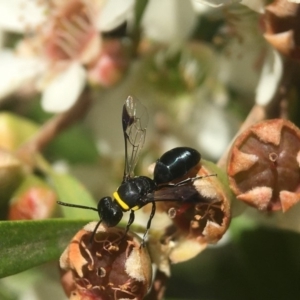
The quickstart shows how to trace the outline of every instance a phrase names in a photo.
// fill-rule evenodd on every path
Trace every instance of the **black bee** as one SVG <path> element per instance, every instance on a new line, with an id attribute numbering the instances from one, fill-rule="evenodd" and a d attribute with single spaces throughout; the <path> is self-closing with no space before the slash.
<path id="1" fill-rule="evenodd" d="M 145 140 L 147 120 L 148 119 L 147 110 L 141 103 L 129 96 L 123 105 L 122 118 L 122 125 L 125 144 L 125 163 L 123 179 L 121 184 L 113 194 L 113 198 L 108 196 L 101 199 L 98 203 L 97 208 L 71 204 L 59 201 L 57 203 L 61 205 L 94 210 L 98 212 L 100 219 L 93 232 L 91 239 L 92 241 L 99 226 L 102 222 L 109 227 L 114 227 L 120 222 L 123 216 L 123 212 L 130 211 L 129 219 L 126 228 L 126 233 L 135 219 L 135 211 L 150 203 L 152 204 L 152 208 L 145 232 L 143 238 L 142 245 L 144 245 L 145 238 L 150 228 L 152 220 L 155 214 L 156 208 L 155 201 L 171 201 L 190 202 L 199 199 L 199 192 L 192 183 L 196 180 L 203 178 L 203 175 L 185 179 L 176 183 L 171 182 L 184 176 L 194 167 L 200 162 L 201 156 L 197 150 L 187 147 L 179 147 L 171 149 L 162 155 L 156 162 L 153 179 L 145 176 L 134 176 L 133 172 Z"/>

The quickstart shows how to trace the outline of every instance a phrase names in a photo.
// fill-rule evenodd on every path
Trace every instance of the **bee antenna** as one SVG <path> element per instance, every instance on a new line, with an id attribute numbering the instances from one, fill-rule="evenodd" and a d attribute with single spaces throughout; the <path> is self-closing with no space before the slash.
<path id="1" fill-rule="evenodd" d="M 64 202 L 58 201 L 57 200 L 57 204 L 64 206 L 72 207 L 76 208 L 87 209 L 93 210 L 98 212 L 98 209 L 93 207 L 86 206 L 74 204 Z"/>
<path id="2" fill-rule="evenodd" d="M 93 210 L 98 212 L 98 209 L 93 207 L 86 206 L 74 204 L 58 201 L 57 200 L 57 204 L 64 206 L 73 207 L 77 208 L 88 209 Z M 89 241 L 90 245 L 92 245 L 94 238 L 95 235 L 102 221 L 102 219 L 100 219 L 96 225 L 93 231 Z"/>

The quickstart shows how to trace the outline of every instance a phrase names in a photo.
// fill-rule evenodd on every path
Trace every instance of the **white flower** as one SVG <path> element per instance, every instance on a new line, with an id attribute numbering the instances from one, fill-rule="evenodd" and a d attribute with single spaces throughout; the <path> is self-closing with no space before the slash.
<path id="1" fill-rule="evenodd" d="M 181 45 L 183 41 L 187 39 L 189 36 L 196 23 L 196 12 L 190 0 L 185 1 L 179 0 L 151 0 L 148 4 L 142 22 L 145 36 L 155 41 L 167 44 L 173 44 L 173 46 Z"/>
<path id="2" fill-rule="evenodd" d="M 84 88 L 85 85 L 86 75 L 85 69 L 77 62 L 73 62 L 63 71 L 58 74 L 49 84 L 45 90 L 43 94 L 43 98 L 42 102 L 44 110 L 49 111 L 57 111 L 57 108 L 62 111 L 69 109 L 76 100 Z M 66 93 L 65 87 L 70 89 L 67 91 L 68 97 L 65 97 Z"/>
<path id="3" fill-rule="evenodd" d="M 238 38 L 233 38 L 229 40 L 224 51 L 222 53 L 220 57 L 219 68 L 219 72 L 218 76 L 221 81 L 235 90 L 242 93 L 246 92 L 251 94 L 256 88 L 263 60 L 266 47 L 265 41 L 258 35 L 253 32 L 253 28 L 239 24 L 240 34 L 243 38 L 241 42 Z"/>
<path id="4" fill-rule="evenodd" d="M 193 0 L 194 4 L 196 5 L 199 3 L 208 5 L 214 7 L 219 7 L 227 5 L 227 6 L 233 4 L 238 3 L 242 4 L 259 13 L 263 13 L 265 4 L 266 4 L 264 0 Z"/>
<path id="5" fill-rule="evenodd" d="M 198 3 L 200 3 L 214 7 L 218 7 L 226 5 L 229 5 L 235 3 L 239 3 L 242 1 L 240 0 L 193 0 L 193 2 Z"/>
<path id="6" fill-rule="evenodd" d="M 278 89 L 279 83 L 282 77 L 283 71 L 283 64 L 282 59 L 277 51 L 270 47 L 269 48 L 265 58 L 258 85 L 256 89 L 256 103 L 260 105 L 265 105 L 269 103 L 272 99 Z"/>
<path id="7" fill-rule="evenodd" d="M 39 74 L 45 70 L 45 66 L 44 66 L 42 61 L 36 58 L 25 58 L 17 56 L 16 54 L 9 50 L 4 49 L 0 53 L 0 93 L 2 98 L 7 96 L 17 90 L 21 87 L 29 84 L 33 81 L 37 80 Z"/>
<path id="8" fill-rule="evenodd" d="M 101 51 L 101 38 L 99 33 L 102 29 L 101 24 L 104 29 L 116 27 L 122 23 L 127 13 L 132 7 L 133 1 L 119 1 L 116 5 L 116 0 L 70 0 L 66 1 L 54 0 L 50 1 L 20 0 L 12 0 L 8 1 L 0 0 L 0 28 L 10 31 L 25 32 L 29 31 L 30 35 L 21 40 L 15 52 L 7 63 L 7 68 L 2 68 L 0 59 L 0 81 L 4 83 L 0 85 L 0 98 L 6 97 L 10 93 L 23 87 L 30 81 L 39 77 L 36 81 L 36 88 L 42 91 L 42 105 L 45 110 L 53 112 L 61 112 L 71 107 L 78 98 L 85 85 L 86 79 L 86 67 L 94 61 Z M 107 27 L 101 18 L 110 20 Z M 31 65 L 28 67 L 25 62 L 29 59 Z M 38 66 L 34 66 L 30 60 L 36 62 Z M 111 17 L 105 17 L 102 10 Z M 114 9 L 118 3 L 118 10 Z M 26 72 L 23 66 L 26 65 Z M 10 69 L 8 73 L 6 69 Z"/>
<path id="9" fill-rule="evenodd" d="M 4 0 L 0 0 L 0 28 L 9 31 L 20 33 L 24 33 L 28 28 L 28 26 L 33 27 L 38 26 L 44 22 L 46 17 L 45 13 L 44 13 L 48 6 L 46 1 L 41 1 L 37 3 L 39 1 L 33 0 L 26 0 L 28 1 L 20 0 L 14 0 L 8 1 Z"/>

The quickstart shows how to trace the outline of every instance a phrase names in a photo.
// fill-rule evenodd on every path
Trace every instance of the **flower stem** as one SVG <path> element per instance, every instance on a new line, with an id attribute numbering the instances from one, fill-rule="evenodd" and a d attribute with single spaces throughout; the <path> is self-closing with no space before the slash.
<path id="1" fill-rule="evenodd" d="M 42 150 L 57 136 L 64 130 L 70 126 L 75 122 L 81 120 L 87 112 L 89 108 L 91 103 L 91 98 L 90 91 L 87 87 L 78 99 L 76 103 L 68 110 L 60 114 L 54 116 L 45 123 L 41 127 L 38 132 L 21 146 L 17 151 L 17 155 L 26 162 L 32 167 L 36 164 L 36 155 Z"/>

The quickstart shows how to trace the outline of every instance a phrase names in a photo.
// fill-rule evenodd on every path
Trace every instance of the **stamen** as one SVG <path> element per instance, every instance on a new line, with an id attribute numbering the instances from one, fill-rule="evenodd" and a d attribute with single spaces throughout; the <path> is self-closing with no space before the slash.
<path id="1" fill-rule="evenodd" d="M 70 58 L 75 58 L 77 53 L 76 49 L 73 49 L 71 45 L 67 42 L 64 40 L 60 38 L 57 38 L 54 43 Z"/>
<path id="2" fill-rule="evenodd" d="M 59 30 L 59 28 L 56 32 L 57 37 L 58 37 L 64 40 L 70 44 L 70 46 L 77 47 L 79 47 L 80 43 L 79 45 L 79 40 L 74 36 L 68 32 L 63 30 Z"/>
<path id="3" fill-rule="evenodd" d="M 65 30 L 76 36 L 80 36 L 82 34 L 82 30 L 81 30 L 76 26 L 74 26 L 74 24 L 68 20 L 64 19 L 61 19 L 61 24 L 67 29 Z"/>
<path id="4" fill-rule="evenodd" d="M 93 20 L 95 15 L 95 12 L 92 5 L 87 5 L 87 4 L 81 9 L 83 10 L 81 10 L 84 15 L 85 15 L 88 20 Z"/>
<path id="5" fill-rule="evenodd" d="M 74 15 L 71 19 L 77 26 L 85 32 L 88 32 L 91 28 L 91 24 L 89 18 L 88 20 L 80 15 Z"/>

